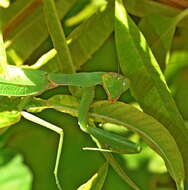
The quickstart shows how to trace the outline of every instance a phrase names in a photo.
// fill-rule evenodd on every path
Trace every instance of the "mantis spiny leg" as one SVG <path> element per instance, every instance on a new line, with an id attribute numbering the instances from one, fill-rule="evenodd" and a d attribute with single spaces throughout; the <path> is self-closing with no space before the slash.
<path id="1" fill-rule="evenodd" d="M 93 102 L 94 96 L 94 87 L 85 87 L 84 86 L 83 91 L 80 103 L 78 115 L 78 123 L 82 131 L 83 131 L 89 134 L 88 127 L 88 116 L 89 108 L 92 102 Z"/>
<path id="2" fill-rule="evenodd" d="M 62 190 L 62 188 L 59 181 L 58 175 L 58 171 L 60 159 L 61 154 L 62 150 L 63 142 L 63 135 L 64 137 L 63 129 L 56 126 L 42 119 L 27 112 L 23 111 L 22 110 L 21 114 L 24 118 L 28 120 L 43 126 L 47 128 L 52 130 L 60 135 L 60 137 L 58 147 L 56 159 L 54 171 L 54 174 L 56 183 L 59 190 Z"/>

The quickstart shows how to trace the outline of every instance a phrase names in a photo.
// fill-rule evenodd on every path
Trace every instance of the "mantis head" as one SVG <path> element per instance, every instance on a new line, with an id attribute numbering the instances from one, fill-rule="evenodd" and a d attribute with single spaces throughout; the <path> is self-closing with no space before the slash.
<path id="1" fill-rule="evenodd" d="M 129 79 L 119 74 L 110 72 L 112 73 L 107 73 L 102 76 L 103 86 L 107 94 L 109 102 L 113 103 L 117 101 L 117 100 L 121 95 L 123 93 L 129 88 L 130 84 L 130 83 Z"/>

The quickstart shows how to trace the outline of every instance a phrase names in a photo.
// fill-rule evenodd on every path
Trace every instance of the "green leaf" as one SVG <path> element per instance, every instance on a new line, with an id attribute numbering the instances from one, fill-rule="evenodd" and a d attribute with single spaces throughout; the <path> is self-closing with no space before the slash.
<path id="1" fill-rule="evenodd" d="M 0 82 L 1 86 L 0 91 L 0 95 L 15 96 L 23 96 L 30 95 L 43 92 L 44 90 L 48 89 L 49 85 L 49 82 L 44 71 L 28 69 L 22 69 L 18 67 L 14 66 L 8 66 L 8 80 L 4 75 L 0 75 Z"/>
<path id="2" fill-rule="evenodd" d="M 170 134 L 167 129 L 164 128 L 164 126 L 152 117 L 146 114 L 127 104 L 119 102 L 112 104 L 107 103 L 105 102 L 99 102 L 94 104 L 91 112 L 91 116 L 96 120 L 100 122 L 109 122 L 127 127 L 129 129 L 139 134 L 148 145 L 153 149 L 163 158 L 170 173 L 173 178 L 176 182 L 178 184 L 182 183 L 184 178 L 184 170 L 183 161 L 181 155 L 174 139 Z"/>
<path id="3" fill-rule="evenodd" d="M 20 121 L 21 117 L 20 112 L 16 111 L 3 111 L 5 112 L 0 112 L 0 128 L 8 127 Z"/>
<path id="4" fill-rule="evenodd" d="M 32 180 L 32 176 L 30 170 L 23 164 L 23 160 L 22 156 L 18 154 L 14 155 L 13 154 L 6 151 L 1 150 L 0 153 L 0 174 L 1 172 L 0 179 L 0 189 L 4 190 L 8 190 L 12 189 L 17 190 L 30 190 L 31 188 Z"/>
<path id="5" fill-rule="evenodd" d="M 69 47 L 73 61 L 74 65 L 75 66 L 77 70 L 92 57 L 95 52 L 102 46 L 105 41 L 110 35 L 112 33 L 114 24 L 113 23 L 113 18 L 114 20 L 113 14 L 114 12 L 113 1 L 109 0 L 109 2 L 105 10 L 102 11 L 92 16 L 87 20 L 81 24 L 75 29 L 70 34 L 67 38 L 68 47 Z M 54 62 L 57 62 L 55 56 L 55 58 L 48 62 L 47 68 L 49 70 L 53 68 Z"/>
<path id="6" fill-rule="evenodd" d="M 57 52 L 57 57 L 58 57 L 56 66 L 60 72 L 65 73 L 75 73 L 75 71 L 70 53 L 69 49 L 68 49 L 64 32 L 63 28 L 62 28 L 60 20 L 56 9 L 55 2 L 52 0 L 46 0 L 44 1 L 43 2 L 44 14 L 46 22 L 51 38 L 53 42 L 53 45 Z"/>
<path id="7" fill-rule="evenodd" d="M 135 108 L 130 105 L 119 102 L 112 104 L 108 103 L 104 102 L 99 102 L 93 105 L 93 109 L 91 110 L 90 115 L 95 120 L 103 123 L 104 122 L 112 123 L 127 127 L 129 129 L 134 132 L 138 133 L 146 142 L 153 149 L 163 158 L 171 175 L 177 184 L 181 184 L 184 178 L 184 168 L 182 158 L 178 148 L 174 139 L 170 134 L 167 129 L 164 128 L 164 126 L 152 117 L 142 112 Z M 67 99 L 64 103 L 63 95 L 58 104 L 57 99 L 51 102 L 47 100 L 46 101 L 42 100 L 42 102 L 50 108 L 56 109 L 61 112 L 69 113 L 73 116 L 78 116 L 78 109 L 77 105 L 72 104 L 70 100 L 67 105 Z M 71 96 L 67 95 L 67 97 L 71 100 Z"/>
<path id="8" fill-rule="evenodd" d="M 96 174 L 95 174 L 84 184 L 80 186 L 77 190 L 102 190 L 103 185 L 105 181 L 106 176 L 108 171 L 108 164 L 107 162 L 103 164 L 99 169 Z"/>
<path id="9" fill-rule="evenodd" d="M 139 17 L 143 17 L 155 14 L 156 15 L 171 17 L 174 17 L 181 13 L 182 11 L 176 8 L 174 8 L 170 6 L 168 6 L 156 1 L 146 0 L 123 0 L 125 4 L 126 8 L 129 13 Z M 187 28 L 188 24 L 188 20 L 187 19 L 180 20 L 182 21 L 178 23 L 178 27 L 179 26 Z"/>
<path id="10" fill-rule="evenodd" d="M 155 1 L 141 0 L 124 0 L 124 2 L 128 11 L 129 12 L 134 15 L 140 17 L 147 16 L 145 15 L 157 14 L 165 16 L 174 16 L 180 12 L 178 9 L 173 8 L 169 6 L 164 5 Z"/>
<path id="11" fill-rule="evenodd" d="M 174 21 L 176 19 L 172 18 L 166 17 L 159 15 L 150 15 L 145 17 L 144 17 L 139 24 L 139 27 L 140 29 L 143 33 L 155 57 L 159 64 L 161 69 L 164 70 L 167 63 L 167 53 L 169 52 L 174 34 L 176 27 L 176 25 Z"/>
<path id="12" fill-rule="evenodd" d="M 72 32 L 67 38 L 70 42 L 69 46 L 74 64 L 79 70 L 80 66 L 84 64 L 87 60 L 91 58 L 94 53 L 99 49 L 108 37 L 109 37 L 113 30 L 114 25 L 113 22 L 114 16 L 113 18 L 114 8 L 114 2 L 111 0 L 109 0 L 108 4 L 105 10 L 100 12 L 100 13 L 94 15 L 87 20 Z"/>
<path id="13" fill-rule="evenodd" d="M 17 31 L 14 35 L 7 39 L 10 42 L 12 42 L 7 45 L 7 51 L 8 55 L 12 60 L 15 64 L 15 57 L 20 59 L 19 64 L 23 64 L 23 63 L 34 51 L 37 48 L 46 40 L 48 36 L 48 32 L 43 15 L 41 9 L 39 10 L 35 10 L 38 11 L 32 14 L 36 14 L 28 19 L 27 22 L 21 25 L 17 30 Z M 66 1 L 58 0 L 56 3 L 58 13 L 60 18 L 62 19 L 72 7 L 76 2 L 78 0 L 74 0 Z"/>
<path id="14" fill-rule="evenodd" d="M 29 111 L 33 111 L 35 112 L 50 108 L 52 108 L 58 111 L 62 112 L 67 113 L 75 117 L 79 117 L 78 116 L 79 103 L 75 97 L 68 95 L 56 95 L 47 100 L 45 100 L 37 98 L 33 98 L 31 102 L 24 108 L 28 110 Z M 139 189 L 135 183 L 131 180 L 122 168 L 121 166 L 116 160 L 111 153 L 103 153 L 103 154 L 106 159 L 111 165 L 118 175 L 122 178 L 124 182 L 128 183 L 130 186 L 136 190 L 140 190 Z M 104 148 L 105 149 L 107 147 L 101 147 L 101 144 L 98 144 L 98 142 L 97 140 L 97 144 L 100 148 Z"/>
<path id="15" fill-rule="evenodd" d="M 167 56 L 171 47 L 172 40 L 174 35 L 177 24 L 186 16 L 187 16 L 188 12 L 187 9 L 179 14 L 175 17 L 166 17 L 159 15 L 155 14 L 149 15 L 143 18 L 139 24 L 139 27 L 143 33 L 152 51 L 162 70 L 164 70 L 168 62 L 167 58 L 169 58 Z"/>
<path id="16" fill-rule="evenodd" d="M 16 15 L 26 6 L 31 2 L 27 0 L 23 0 L 21 1 L 16 1 L 7 8 L 5 9 L 1 9 L 0 14 L 1 22 L 2 26 L 4 26 Z"/>
<path id="17" fill-rule="evenodd" d="M 188 120 L 188 102 L 184 100 L 186 100 L 188 96 L 188 90 L 187 86 L 188 82 L 188 65 L 183 71 L 178 74 L 180 75 L 177 75 L 175 81 L 174 79 L 174 84 L 173 84 L 175 89 L 173 90 L 175 91 L 174 94 L 174 98 L 179 109 L 182 115 L 185 120 Z"/>
<path id="18" fill-rule="evenodd" d="M 68 190 L 75 190 L 81 184 L 87 181 L 87 179 L 95 173 L 98 169 L 105 161 L 101 155 L 99 151 L 83 151 L 82 148 L 86 146 L 91 147 L 95 146 L 90 137 L 84 134 L 79 128 L 76 119 L 66 114 L 58 112 L 51 109 L 49 109 L 42 112 L 36 115 L 63 128 L 65 136 L 64 140 L 63 149 L 63 153 L 61 157 L 61 161 L 58 176 L 62 185 L 63 189 Z M 31 189 L 36 190 L 41 190 L 46 189 L 53 190 L 57 190 L 57 186 L 56 186 L 53 173 L 57 150 L 57 145 L 59 136 L 50 130 L 28 121 L 23 119 L 18 124 L 8 130 L 8 137 L 6 145 L 7 148 L 21 151 L 25 156 L 25 160 L 26 162 L 32 170 L 34 177 L 33 185 Z M 120 189 L 133 190 L 128 185 L 123 182 L 112 169 L 109 168 L 109 172 L 103 189 L 108 190 Z M 139 170 L 131 174 L 136 178 L 144 174 L 143 170 Z M 146 189 L 148 179 L 144 178 L 144 185 L 143 189 Z"/>
<path id="19" fill-rule="evenodd" d="M 35 98 L 31 99 L 31 101 L 26 105 L 24 109 L 25 109 L 29 112 L 40 112 L 45 109 L 52 108 L 53 108 L 61 112 L 68 113 L 74 116 L 76 116 L 73 110 L 78 109 L 79 105 L 79 103 L 77 99 L 73 96 L 67 95 L 55 95 L 53 96 L 47 100 L 39 99 L 41 98 Z"/>
<path id="20" fill-rule="evenodd" d="M 65 21 L 65 25 L 68 26 L 72 26 L 78 24 L 84 20 L 88 19 L 91 16 L 98 11 L 99 11 L 105 8 L 106 4 L 107 4 L 106 0 L 93 0 L 88 4 L 79 12 L 75 15 L 69 18 Z"/>
<path id="21" fill-rule="evenodd" d="M 182 117 L 179 112 L 166 84 L 164 77 L 144 37 L 135 24 L 128 15 L 122 4 L 117 1 L 116 8 L 116 15 L 115 28 L 116 42 L 117 50 L 121 68 L 123 73 L 130 79 L 131 83 L 131 89 L 135 98 L 140 105 L 143 111 L 147 113 L 155 118 L 163 124 L 163 127 L 167 128 L 170 133 L 174 138 L 182 155 L 184 162 L 186 174 L 188 178 L 188 152 L 186 149 L 185 144 L 188 144 L 188 132 L 184 124 Z"/>
<path id="22" fill-rule="evenodd" d="M 107 153 L 103 152 L 103 155 L 112 167 L 117 174 L 118 174 L 120 178 L 132 188 L 136 190 L 140 190 L 140 189 L 132 180 L 127 174 L 125 170 L 123 169 L 121 164 L 119 164 L 119 163 L 115 158 L 112 153 Z M 99 143 L 98 143 L 100 148 L 105 148 L 103 149 L 107 148 L 106 146 Z"/>
<path id="23" fill-rule="evenodd" d="M 174 51 L 170 57 L 169 64 L 168 64 L 164 74 L 168 84 L 171 85 L 171 84 L 174 83 L 175 78 L 176 80 L 177 75 L 179 75 L 184 68 L 188 67 L 188 55 L 187 51 L 175 51 L 175 53 Z"/>

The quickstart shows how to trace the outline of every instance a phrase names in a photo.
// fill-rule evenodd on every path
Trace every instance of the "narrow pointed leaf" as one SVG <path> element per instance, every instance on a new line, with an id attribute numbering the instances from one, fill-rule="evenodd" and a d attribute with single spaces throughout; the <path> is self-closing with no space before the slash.
<path id="1" fill-rule="evenodd" d="M 149 15 L 143 18 L 139 24 L 139 27 L 143 33 L 152 51 L 162 70 L 164 70 L 165 67 L 168 62 L 167 58 L 167 54 L 168 54 L 171 47 L 172 40 L 174 35 L 177 24 L 188 14 L 188 13 L 187 9 L 179 14 L 175 17 L 167 17 L 155 14 Z"/>
<path id="2" fill-rule="evenodd" d="M 36 14 L 32 17 L 28 19 L 27 23 L 25 23 L 18 28 L 16 33 L 12 36 L 11 36 L 6 40 L 9 40 L 12 42 L 7 45 L 7 52 L 9 56 L 9 57 L 13 59 L 13 63 L 14 61 L 15 56 L 20 59 L 19 64 L 23 64 L 24 61 L 42 44 L 47 38 L 49 36 L 46 24 L 41 10 L 35 10 L 39 12 L 37 12 L 33 13 Z M 60 18 L 62 19 L 72 7 L 76 2 L 78 0 L 72 0 L 66 1 L 58 0 L 56 3 L 58 13 Z"/>
<path id="3" fill-rule="evenodd" d="M 76 66 L 78 70 L 82 64 L 83 65 L 87 60 L 91 58 L 94 53 L 99 49 L 112 32 L 114 27 L 113 18 L 114 20 L 114 4 L 113 0 L 109 0 L 107 6 L 105 10 L 94 15 L 89 19 L 85 22 L 68 36 L 68 40 L 72 40 L 69 45 L 69 46 L 73 60 L 75 66 Z"/>
<path id="4" fill-rule="evenodd" d="M 56 9 L 55 2 L 52 0 L 43 0 L 43 5 L 45 18 L 49 33 L 53 43 L 53 45 L 57 52 L 57 58 L 58 56 L 56 68 L 57 66 L 58 68 L 58 70 L 63 73 L 74 73 L 75 71 L 70 53 L 66 43 L 66 40 L 63 28 L 62 28 L 60 20 Z"/>
<path id="5" fill-rule="evenodd" d="M 52 108 L 58 111 L 70 114 L 71 115 L 74 117 L 78 117 L 79 104 L 78 100 L 74 97 L 69 95 L 56 95 L 47 100 L 45 100 L 38 98 L 33 98 L 31 101 L 25 108 L 28 111 L 36 112 L 41 111 L 45 109 Z M 103 154 L 106 159 L 113 168 L 117 174 L 121 177 L 124 182 L 130 185 L 133 189 L 138 190 L 139 190 L 139 188 L 129 177 L 124 170 L 111 153 L 104 153 L 103 151 Z M 96 143 L 98 147 L 104 149 L 108 149 L 100 143 L 94 137 L 93 139 Z"/>
<path id="6" fill-rule="evenodd" d="M 91 16 L 98 11 L 102 10 L 106 5 L 107 4 L 106 0 L 101 0 L 99 1 L 93 0 L 88 4 L 79 12 L 75 15 L 69 18 L 65 21 L 65 25 L 68 26 L 72 26 L 78 24 L 83 21 L 87 19 Z"/>
<path id="7" fill-rule="evenodd" d="M 47 100 L 45 100 L 38 98 L 33 98 L 25 108 L 28 112 L 39 112 L 45 109 L 52 108 L 53 108 L 61 112 L 68 113 L 74 116 L 77 116 L 77 114 L 75 114 L 75 109 L 77 110 L 79 106 L 79 102 L 78 101 L 74 96 L 66 95 L 55 95 L 53 96 Z"/>
<path id="8" fill-rule="evenodd" d="M 129 13 L 133 14 L 134 15 L 139 17 L 143 17 L 147 15 L 155 14 L 159 14 L 165 16 L 176 16 L 180 11 L 180 10 L 173 8 L 169 6 L 164 5 L 155 1 L 141 0 L 124 0 L 124 3 L 126 3 L 126 7 Z"/>
<path id="9" fill-rule="evenodd" d="M 171 44 L 176 27 L 174 20 L 174 18 L 170 18 L 159 15 L 150 15 L 145 17 L 144 17 L 139 24 L 139 27 L 140 29 L 143 33 L 155 57 L 159 64 L 161 69 L 164 70 L 167 62 L 167 54 L 171 46 Z"/>
<path id="10" fill-rule="evenodd" d="M 75 66 L 77 70 L 92 57 L 92 56 L 103 44 L 108 37 L 109 37 L 113 30 L 114 26 L 113 22 L 114 16 L 113 18 L 114 10 L 114 2 L 111 0 L 109 0 L 108 4 L 105 10 L 96 14 L 92 16 L 87 20 L 81 24 L 74 30 L 70 34 L 67 38 L 68 47 L 69 47 L 72 57 L 74 65 Z M 54 65 L 50 62 L 55 62 L 56 57 L 50 61 L 49 62 L 47 67 L 49 71 L 53 66 Z"/>
<path id="11" fill-rule="evenodd" d="M 131 83 L 131 89 L 135 98 L 145 112 L 151 115 L 163 124 L 163 127 L 167 128 L 168 130 L 174 138 L 182 155 L 184 161 L 186 176 L 188 176 L 188 152 L 184 144 L 188 144 L 188 132 L 185 127 L 183 119 L 178 110 L 174 101 L 171 96 L 163 75 L 143 35 L 139 30 L 135 23 L 131 19 L 127 13 L 123 5 L 120 0 L 116 0 L 116 13 L 115 28 L 116 42 L 117 50 L 121 68 L 123 73 L 130 79 Z"/>
<path id="12" fill-rule="evenodd" d="M 183 182 L 184 177 L 184 170 L 183 161 L 181 155 L 174 139 L 170 134 L 167 129 L 164 128 L 164 126 L 152 117 L 138 110 L 130 105 L 119 102 L 112 104 L 106 103 L 104 102 L 100 103 L 100 102 L 93 105 L 93 110 L 92 108 L 91 115 L 98 121 L 105 122 L 109 122 L 120 125 L 125 126 L 129 129 L 139 134 L 146 142 L 153 149 L 163 158 L 170 173 L 173 178 L 178 184 Z"/>
<path id="13" fill-rule="evenodd" d="M 102 122 L 112 123 L 126 127 L 132 131 L 138 133 L 146 142 L 153 149 L 163 158 L 170 173 L 173 178 L 177 183 L 177 184 L 181 184 L 184 178 L 184 169 L 182 157 L 180 153 L 176 143 L 174 139 L 165 127 L 151 116 L 147 115 L 148 114 L 142 112 L 130 105 L 119 102 L 112 104 L 108 103 L 106 101 L 102 102 L 94 103 L 93 108 L 90 112 L 90 116 L 95 120 L 104 123 Z M 75 117 L 79 116 L 78 115 L 78 104 L 74 101 L 64 101 L 63 96 L 59 95 L 51 99 L 51 101 L 47 100 L 43 100 L 37 99 L 38 103 L 45 105 L 50 108 L 52 108 L 62 112 L 68 113 Z M 69 100 L 72 100 L 71 96 L 66 95 Z M 35 108 L 36 110 L 37 105 L 36 103 Z M 29 104 L 27 108 L 29 110 Z M 58 99 L 60 100 L 58 103 Z"/>
<path id="14" fill-rule="evenodd" d="M 129 184 L 129 186 L 133 188 L 135 190 L 140 190 L 140 188 L 135 183 L 126 173 L 126 172 L 118 162 L 115 158 L 112 153 L 107 153 L 103 152 L 103 155 L 105 158 L 109 163 L 114 170 L 125 183 Z M 94 140 L 99 148 L 103 148 L 103 149 L 107 148 L 106 145 L 101 144 L 98 140 Z"/>
<path id="15" fill-rule="evenodd" d="M 102 188 L 104 184 L 107 174 L 108 170 L 108 163 L 106 163 L 102 165 L 97 172 L 98 173 L 96 173 L 84 184 L 80 186 L 77 190 L 102 190 Z"/>

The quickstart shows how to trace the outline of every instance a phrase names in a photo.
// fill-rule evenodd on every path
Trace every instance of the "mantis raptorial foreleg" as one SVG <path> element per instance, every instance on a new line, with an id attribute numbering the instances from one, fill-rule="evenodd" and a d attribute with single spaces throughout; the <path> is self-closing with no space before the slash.
<path id="1" fill-rule="evenodd" d="M 59 181 L 58 175 L 58 171 L 60 159 L 62 150 L 63 142 L 63 135 L 64 137 L 63 129 L 56 126 L 55 125 L 48 122 L 42 119 L 27 112 L 23 111 L 22 110 L 21 114 L 24 118 L 28 120 L 43 126 L 59 134 L 60 135 L 58 147 L 56 159 L 54 171 L 55 180 L 58 188 L 60 190 L 62 190 L 62 188 Z"/>
<path id="2" fill-rule="evenodd" d="M 89 126 L 88 119 L 88 114 L 90 105 L 93 101 L 94 95 L 94 87 L 85 87 L 84 89 L 83 87 L 83 92 L 82 97 L 80 103 L 78 118 L 78 123 L 82 131 L 83 131 L 95 137 L 96 139 L 105 144 L 111 149 L 109 150 L 105 150 L 99 149 L 99 151 L 106 151 L 120 153 L 124 153 L 128 154 L 135 153 L 139 153 L 141 149 L 141 147 L 137 144 L 130 141 L 119 135 L 106 131 L 103 130 L 99 128 L 95 127 L 94 123 L 92 123 L 92 126 Z M 108 88 L 108 86 L 105 87 Z"/>
<path id="3" fill-rule="evenodd" d="M 0 75 L 0 95 L 5 96 L 26 96 L 26 97 L 19 106 L 18 110 L 24 110 L 24 106 L 29 100 L 29 95 L 37 95 L 51 88 L 54 88 L 58 86 L 78 86 L 83 88 L 83 92 L 80 103 L 79 114 L 79 124 L 82 130 L 97 139 L 101 142 L 107 145 L 110 150 L 106 150 L 110 152 L 112 151 L 119 153 L 140 153 L 140 147 L 136 144 L 131 142 L 120 136 L 113 133 L 108 132 L 96 127 L 91 127 L 88 121 L 90 104 L 93 102 L 94 94 L 94 87 L 97 85 L 102 85 L 107 93 L 109 102 L 113 103 L 119 98 L 121 94 L 127 90 L 129 86 L 129 80 L 125 77 L 116 73 L 110 73 L 98 72 L 86 73 L 64 74 L 50 74 L 43 71 L 38 70 L 26 69 L 21 69 L 17 67 L 13 66 L 7 66 L 9 73 L 13 73 L 8 79 L 4 75 Z M 43 125 L 57 132 L 61 136 L 60 140 L 57 157 L 55 170 L 54 171 L 58 187 L 60 187 L 59 182 L 57 177 L 57 173 L 59 162 L 61 150 L 63 134 L 62 129 L 60 130 L 53 126 L 49 125 L 49 122 L 45 123 L 41 120 L 31 115 L 23 114 L 26 112 L 22 112 L 22 115 L 26 118 L 32 121 Z"/>

